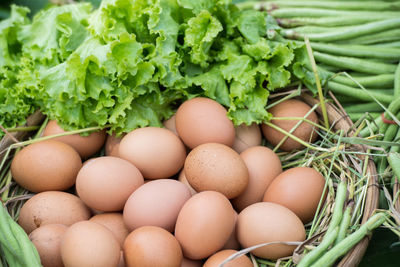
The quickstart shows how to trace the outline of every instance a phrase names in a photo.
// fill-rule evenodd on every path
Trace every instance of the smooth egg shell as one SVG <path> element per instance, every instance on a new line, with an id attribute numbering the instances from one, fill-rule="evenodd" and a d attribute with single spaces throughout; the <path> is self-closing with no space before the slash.
<path id="1" fill-rule="evenodd" d="M 11 172 L 13 177 L 17 183 L 26 189 L 33 192 L 39 192 L 57 190 L 65 190 L 71 187 L 75 182 L 77 174 L 82 166 L 81 158 L 77 152 L 70 146 L 61 142 L 50 140 L 46 140 L 28 145 L 18 152 L 14 158 L 11 165 Z"/>
<path id="2" fill-rule="evenodd" d="M 122 135 L 118 137 L 114 134 L 110 135 L 107 135 L 106 141 L 105 144 L 105 154 L 106 156 L 110 156 L 119 157 L 119 146 L 122 139 L 124 135 Z"/>
<path id="3" fill-rule="evenodd" d="M 138 266 L 143 267 L 178 267 L 181 265 L 182 257 L 182 250 L 176 238 L 169 232 L 162 228 L 154 226 L 143 226 L 130 233 L 126 239 L 124 245 L 124 256 L 126 267 L 134 267 Z"/>
<path id="4" fill-rule="evenodd" d="M 232 206 L 227 198 L 220 193 L 213 191 L 204 191 L 192 196 L 185 204 L 179 213 L 175 228 L 175 235 L 181 245 L 185 257 L 196 260 L 203 259 L 211 255 L 223 247 L 229 238 L 233 230 L 235 223 L 235 218 Z"/>
<path id="5" fill-rule="evenodd" d="M 122 140 L 120 144 L 119 151 L 120 157 L 129 161 L 138 168 L 146 179 L 157 179 L 168 178 L 179 172 L 184 163 L 186 155 L 186 150 L 184 145 L 181 140 L 177 136 L 167 129 L 154 127 L 143 127 L 135 130 L 127 134 Z"/>
<path id="6" fill-rule="evenodd" d="M 206 143 L 220 143 L 231 147 L 233 145 L 235 138 L 235 131 L 233 123 L 228 119 L 226 109 L 220 104 L 212 99 L 201 97 L 197 97 L 189 100 L 180 105 L 176 113 L 176 129 L 179 135 L 185 144 L 192 149 L 199 145 Z"/>
<path id="7" fill-rule="evenodd" d="M 223 263 L 228 257 L 237 252 L 239 251 L 235 250 L 227 249 L 229 250 L 222 250 L 214 254 L 210 257 L 207 260 L 203 266 L 204 267 L 219 267 L 221 263 Z M 253 263 L 251 261 L 247 256 L 244 255 L 239 257 L 224 264 L 225 267 L 253 267 Z"/>
<path id="8" fill-rule="evenodd" d="M 125 205 L 123 212 L 123 218 L 126 225 L 131 231 L 142 226 L 147 226 L 149 225 L 162 227 L 168 231 L 173 232 L 178 215 L 182 207 L 191 196 L 190 191 L 186 185 L 178 181 L 170 179 L 160 179 L 148 182 L 139 188 L 130 196 Z"/>
<path id="9" fill-rule="evenodd" d="M 84 165 L 77 175 L 76 184 L 76 189 L 79 196 L 85 203 L 88 206 L 94 209 L 102 211 L 118 211 L 122 210 L 127 200 L 132 193 L 144 183 L 143 177 L 139 170 L 131 163 L 123 159 L 115 157 L 106 156 L 93 159 Z"/>
<path id="10" fill-rule="evenodd" d="M 266 191 L 264 196 L 263 201 L 276 203 L 285 206 L 294 212 L 304 223 L 308 223 L 313 219 L 325 187 L 325 179 L 319 172 L 312 168 L 306 167 L 295 167 L 285 171 L 275 178 Z"/>
<path id="11" fill-rule="evenodd" d="M 279 157 L 269 148 L 262 146 L 255 146 L 247 149 L 240 154 L 241 157 L 245 163 L 249 172 L 249 181 L 247 186 L 243 193 L 242 193 L 236 198 L 232 199 L 232 203 L 235 209 L 239 212 L 249 205 L 262 201 L 265 192 L 270 184 L 282 171 L 282 166 Z"/>
<path id="12" fill-rule="evenodd" d="M 236 229 L 238 239 L 242 247 L 245 248 L 264 243 L 290 241 L 304 241 L 306 236 L 305 229 L 300 219 L 290 210 L 278 204 L 266 202 L 259 202 L 249 206 L 239 213 Z M 259 257 L 274 260 L 291 255 L 296 247 L 292 245 L 278 244 L 273 244 L 252 250 L 252 254 Z"/>
<path id="13" fill-rule="evenodd" d="M 110 231 L 105 227 L 97 223 L 90 221 L 82 221 L 70 226 L 63 238 L 61 246 L 61 255 L 65 267 L 75 267 L 73 266 L 88 267 L 92 266 L 101 267 L 117 267 L 120 260 L 121 250 L 120 246 L 111 231 Z"/>

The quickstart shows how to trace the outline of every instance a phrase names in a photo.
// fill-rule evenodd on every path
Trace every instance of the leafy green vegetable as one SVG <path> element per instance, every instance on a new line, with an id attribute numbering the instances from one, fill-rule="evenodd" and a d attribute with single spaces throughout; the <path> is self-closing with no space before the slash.
<path id="1" fill-rule="evenodd" d="M 171 116 L 182 101 L 197 96 L 205 96 L 215 100 L 227 107 L 229 117 L 236 125 L 267 121 L 270 117 L 265 108 L 270 91 L 285 87 L 294 79 L 306 77 L 306 68 L 293 60 L 300 58 L 302 47 L 290 43 L 277 44 L 267 36 L 268 29 L 277 27 L 265 13 L 252 10 L 241 12 L 228 0 L 135 0 L 104 0 L 98 9 L 92 10 L 91 4 L 83 3 L 49 8 L 41 11 L 30 21 L 26 16 L 28 10 L 14 6 L 11 18 L 0 23 L 0 76 L 1 124 L 7 128 L 22 123 L 28 114 L 39 108 L 52 119 L 57 119 L 67 130 L 95 126 L 110 126 L 110 130 L 118 133 L 130 131 L 138 127 L 150 126 L 162 126 L 161 121 Z"/>

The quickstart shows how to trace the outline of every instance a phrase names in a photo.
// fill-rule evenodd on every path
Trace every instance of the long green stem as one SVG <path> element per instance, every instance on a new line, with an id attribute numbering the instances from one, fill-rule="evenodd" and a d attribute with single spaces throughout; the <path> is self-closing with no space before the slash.
<path id="1" fill-rule="evenodd" d="M 400 10 L 400 3 L 387 3 L 380 1 L 369 1 L 360 3 L 359 1 L 350 1 L 346 2 L 342 1 L 293 1 L 284 0 L 276 1 L 267 1 L 254 1 L 239 3 L 238 6 L 242 9 L 255 8 L 253 7 L 261 8 L 267 10 L 274 8 L 289 7 L 303 7 L 318 8 L 338 10 L 353 10 L 358 11 L 362 10 L 373 11 L 391 11 Z"/>
<path id="2" fill-rule="evenodd" d="M 391 95 L 388 95 L 379 93 L 371 92 L 367 92 L 362 89 L 355 88 L 337 83 L 332 81 L 329 81 L 326 86 L 330 90 L 336 94 L 340 94 L 345 96 L 349 96 L 359 100 L 366 101 L 372 101 L 374 96 L 377 100 L 385 104 L 388 104 L 392 102 L 393 98 Z"/>
<path id="3" fill-rule="evenodd" d="M 362 24 L 380 20 L 388 19 L 385 16 L 378 13 L 374 15 L 370 14 L 371 15 L 358 17 L 352 16 L 325 17 L 302 17 L 302 16 L 291 18 L 277 18 L 277 22 L 282 26 L 286 28 L 291 28 L 301 26 L 305 26 L 309 25 L 318 26 L 334 27 L 341 26 L 349 26 Z"/>
<path id="4" fill-rule="evenodd" d="M 337 244 L 343 240 L 346 237 L 347 233 L 351 220 L 351 213 L 353 205 L 349 205 L 346 209 L 343 215 L 342 221 L 341 221 L 337 238 L 335 241 L 335 244 Z"/>
<path id="5" fill-rule="evenodd" d="M 309 266 L 325 253 L 328 249 L 333 243 L 337 237 L 339 231 L 339 227 L 334 228 L 330 233 L 326 233 L 321 243 L 314 249 L 306 254 L 301 260 L 298 264 L 297 267 L 307 267 Z"/>
<path id="6" fill-rule="evenodd" d="M 400 61 L 396 69 L 394 77 L 394 96 L 395 98 L 399 98 L 400 96 Z"/>
<path id="7" fill-rule="evenodd" d="M 332 16 L 330 17 L 341 17 L 346 16 L 353 17 L 351 16 L 360 17 L 364 17 L 373 16 L 377 14 L 376 12 L 372 11 L 350 11 L 336 10 L 332 10 L 313 8 L 281 8 L 270 11 L 271 15 L 276 18 L 282 18 L 305 17 L 312 17 L 319 18 Z M 399 18 L 400 12 L 384 11 L 379 13 L 386 18 Z"/>
<path id="8" fill-rule="evenodd" d="M 328 267 L 333 265 L 340 257 L 344 255 L 367 235 L 373 230 L 381 225 L 388 219 L 388 215 L 385 213 L 378 213 L 369 218 L 367 222 L 360 227 L 360 228 L 348 236 L 339 243 L 332 248 L 319 258 L 315 263 L 310 266 L 312 267 Z"/>
<path id="9" fill-rule="evenodd" d="M 342 219 L 343 213 L 343 206 L 345 202 L 346 198 L 347 190 L 347 184 L 345 180 L 343 178 L 339 184 L 336 193 L 335 204 L 333 212 L 332 218 L 328 227 L 326 234 L 328 234 L 336 228 L 340 223 Z"/>
<path id="10" fill-rule="evenodd" d="M 349 79 L 349 78 L 342 75 L 336 75 L 336 76 L 332 78 L 332 81 L 346 85 L 350 86 L 357 87 L 357 83 L 358 83 L 367 88 L 393 88 L 394 79 L 394 75 L 392 74 L 381 74 L 372 76 L 364 77 L 353 77 L 353 79 Z M 352 80 L 354 79 L 355 81 Z"/>
<path id="11" fill-rule="evenodd" d="M 349 69 L 352 70 L 363 73 L 376 74 L 382 74 L 395 73 L 397 65 L 391 64 L 374 62 L 369 60 L 351 57 L 337 56 L 322 53 L 318 52 L 314 52 L 314 56 L 317 61 L 323 63 L 337 67 L 339 67 L 343 70 Z"/>
<path id="12" fill-rule="evenodd" d="M 367 35 L 337 42 L 337 43 L 342 44 L 347 44 L 352 43 L 350 44 L 366 45 L 379 44 L 391 42 L 398 41 L 400 40 L 400 29 L 391 29 L 393 30 L 388 30 Z"/>

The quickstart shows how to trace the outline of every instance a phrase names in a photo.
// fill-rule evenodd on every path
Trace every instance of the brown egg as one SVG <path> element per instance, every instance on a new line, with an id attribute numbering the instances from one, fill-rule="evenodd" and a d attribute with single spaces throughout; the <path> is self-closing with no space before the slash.
<path id="1" fill-rule="evenodd" d="M 85 203 L 88 206 L 97 210 L 104 211 L 118 211 L 122 210 L 127 200 L 132 193 L 144 183 L 143 177 L 139 170 L 131 163 L 121 158 L 105 156 L 94 159 L 84 165 L 77 175 L 76 184 L 76 189 L 79 196 Z"/>
<path id="2" fill-rule="evenodd" d="M 60 224 L 48 224 L 40 227 L 31 232 L 29 236 L 30 239 L 35 246 L 38 252 L 40 257 L 41 263 L 44 267 L 63 267 L 61 256 L 61 241 L 64 235 L 68 228 L 67 226 Z"/>
<path id="3" fill-rule="evenodd" d="M 237 239 L 236 230 L 236 228 L 237 227 L 234 227 L 232 232 L 228 240 L 222 248 L 223 250 L 228 249 L 238 250 L 240 249 L 240 245 Z M 236 225 L 238 214 L 235 210 L 234 212 L 235 222 L 235 226 L 236 226 Z"/>
<path id="4" fill-rule="evenodd" d="M 230 199 L 239 196 L 245 189 L 248 183 L 249 175 L 246 165 L 238 153 L 231 148 L 225 145 L 216 143 L 206 143 L 198 146 L 189 153 L 186 159 L 184 167 L 186 177 L 189 183 L 197 192 L 210 190 L 220 192 Z"/>
<path id="5" fill-rule="evenodd" d="M 240 155 L 244 161 L 249 172 L 249 182 L 244 192 L 236 198 L 232 199 L 232 203 L 235 209 L 239 212 L 251 204 L 262 201 L 265 192 L 272 181 L 276 177 L 283 171 L 279 157 L 269 148 L 262 146 L 254 146 L 243 151 Z"/>
<path id="6" fill-rule="evenodd" d="M 324 190 L 325 180 L 323 176 L 317 171 L 312 168 L 304 167 L 295 167 L 285 171 L 275 178 L 266 191 L 262 201 L 276 203 L 285 206 L 291 210 L 305 223 L 310 222 L 314 216 Z"/>
<path id="7" fill-rule="evenodd" d="M 111 231 L 110 231 L 105 227 L 97 223 L 89 221 L 82 221 L 70 226 L 63 238 L 61 246 L 61 255 L 65 267 L 75 266 L 86 267 L 94 266 L 99 267 L 117 267 L 120 260 L 121 250 L 120 246 Z"/>
<path id="8" fill-rule="evenodd" d="M 178 134 L 176 130 L 176 124 L 175 126 L 176 118 L 176 114 L 175 114 L 172 116 L 167 120 L 163 122 L 164 127 L 169 130 L 173 132 L 174 134 L 178 136 Z"/>
<path id="9" fill-rule="evenodd" d="M 235 139 L 234 143 L 232 147 L 236 152 L 240 153 L 246 149 L 253 146 L 260 146 L 262 142 L 262 136 L 261 131 L 259 125 L 258 125 L 254 123 L 249 126 L 245 124 L 240 125 L 235 127 Z"/>
<path id="10" fill-rule="evenodd" d="M 305 103 L 299 100 L 294 99 L 290 99 L 280 103 L 268 110 L 274 117 L 303 117 L 309 112 L 311 108 Z M 314 126 L 306 122 L 302 122 L 298 128 L 292 134 L 304 141 L 309 142 L 309 141 L 313 142 L 317 139 L 317 135 L 314 131 Z M 285 137 L 285 135 L 265 124 L 262 124 L 262 131 L 264 136 L 268 142 L 275 146 Z M 298 120 L 271 120 L 271 123 L 283 129 L 288 132 L 300 121 Z M 290 151 L 302 148 L 302 145 L 296 141 L 290 138 L 288 138 L 279 148 L 285 151 Z M 307 116 L 307 119 L 315 123 L 319 122 L 318 121 L 318 117 L 314 111 Z"/>
<path id="11" fill-rule="evenodd" d="M 220 193 L 213 191 L 205 191 L 196 194 L 185 203 L 178 216 L 175 229 L 175 235 L 181 245 L 185 257 L 196 260 L 206 258 L 222 248 L 229 238 L 233 230 L 235 223 L 235 219 L 233 209 L 228 199 Z"/>
<path id="12" fill-rule="evenodd" d="M 35 229 L 44 225 L 51 224 L 62 224 L 69 226 L 79 221 L 88 220 L 90 217 L 90 212 L 81 199 L 74 195 L 65 192 L 55 191 L 47 191 L 35 195 L 26 202 L 25 202 L 20 211 L 18 222 L 23 229 L 29 234 Z"/>
<path id="13" fill-rule="evenodd" d="M 75 182 L 77 174 L 82 166 L 81 158 L 73 148 L 61 142 L 50 140 L 34 143 L 23 148 L 14 158 L 11 165 L 11 172 L 13 177 L 17 183 L 26 189 L 33 192 L 39 192 L 55 190 L 65 190 L 71 187 Z"/>
<path id="14" fill-rule="evenodd" d="M 184 184 L 188 187 L 191 193 L 191 195 L 193 195 L 197 193 L 192 187 L 187 180 L 184 170 L 185 169 L 182 169 L 178 177 L 178 180 Z"/>
<path id="15" fill-rule="evenodd" d="M 290 241 L 304 241 L 306 236 L 304 227 L 300 219 L 290 210 L 278 204 L 266 202 L 261 202 L 250 205 L 239 214 L 236 228 L 238 240 L 243 248 L 246 248 L 264 243 Z M 274 244 L 258 248 L 252 251 L 252 254 L 259 257 L 273 260 L 291 255 L 296 247 L 296 246 L 281 244 Z"/>
<path id="16" fill-rule="evenodd" d="M 55 138 L 51 140 L 56 140 L 67 144 L 73 147 L 79 154 L 82 158 L 86 158 L 94 154 L 101 149 L 104 144 L 106 136 L 105 131 L 92 132 L 89 136 L 82 136 L 79 134 L 68 135 Z M 43 133 L 43 136 L 48 136 L 61 134 L 66 132 L 59 126 L 55 120 L 51 120 L 47 125 Z"/>
<path id="17" fill-rule="evenodd" d="M 129 161 L 139 169 L 145 178 L 150 179 L 155 179 L 168 178 L 179 172 L 183 165 L 186 155 L 186 150 L 184 145 L 181 140 L 177 136 L 167 129 L 154 127 L 147 127 L 137 129 L 127 134 L 121 141 L 119 151 L 120 157 Z"/>
<path id="18" fill-rule="evenodd" d="M 105 146 L 105 154 L 106 156 L 110 156 L 119 157 L 119 146 L 122 139 L 124 135 L 122 135 L 119 137 L 118 137 L 114 134 L 110 135 L 107 135 Z"/>
<path id="19" fill-rule="evenodd" d="M 126 225 L 131 231 L 142 226 L 157 226 L 165 229 L 168 231 L 173 232 L 178 215 L 183 205 L 191 196 L 190 189 L 182 183 L 178 181 L 170 179 L 159 179 L 147 183 L 139 188 L 130 196 L 125 205 L 123 213 L 123 218 Z"/>
<path id="20" fill-rule="evenodd" d="M 202 267 L 203 265 L 202 261 L 198 260 L 194 260 L 188 259 L 184 257 L 183 257 L 180 267 Z"/>
<path id="21" fill-rule="evenodd" d="M 92 217 L 89 221 L 95 222 L 104 226 L 112 232 L 122 248 L 126 237 L 128 236 L 129 232 L 129 231 L 125 224 L 124 225 L 123 217 L 121 213 L 102 213 L 104 214 L 99 214 Z"/>
<path id="22" fill-rule="evenodd" d="M 232 121 L 228 118 L 226 109 L 220 104 L 212 99 L 201 97 L 196 97 L 184 102 L 178 109 L 176 115 L 176 130 L 183 141 L 188 147 L 192 148 L 205 143 L 220 143 L 231 147 L 233 145 L 235 138 L 235 130 Z"/>
<path id="23" fill-rule="evenodd" d="M 207 260 L 203 266 L 204 267 L 218 267 L 230 256 L 239 251 L 235 250 L 227 249 L 229 250 L 222 250 L 214 254 L 210 257 Z M 244 255 L 239 257 L 224 264 L 224 267 L 253 267 L 253 263 L 252 262 L 247 256 Z"/>
<path id="24" fill-rule="evenodd" d="M 124 254 L 125 262 L 127 267 L 133 267 L 137 266 L 144 267 L 177 267 L 181 265 L 182 257 L 182 251 L 178 242 L 174 236 L 163 228 L 152 226 L 143 226 L 130 233 L 126 239 L 124 245 Z"/>

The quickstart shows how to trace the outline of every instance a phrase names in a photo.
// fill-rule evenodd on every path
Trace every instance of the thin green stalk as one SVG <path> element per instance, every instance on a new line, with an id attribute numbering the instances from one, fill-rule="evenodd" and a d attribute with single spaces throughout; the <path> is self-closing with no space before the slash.
<path id="1" fill-rule="evenodd" d="M 383 89 L 386 88 L 393 88 L 394 79 L 394 75 L 392 74 L 380 74 L 378 75 L 371 76 L 365 77 L 353 77 L 354 81 L 345 76 L 341 75 L 337 75 L 332 78 L 332 81 L 346 85 L 351 86 L 357 86 L 356 82 L 367 88 L 378 88 L 378 87 Z"/>
<path id="2" fill-rule="evenodd" d="M 391 30 L 387 30 L 385 31 L 367 35 L 354 38 L 337 42 L 337 43 L 346 44 L 352 43 L 351 44 L 365 45 L 369 45 L 383 43 L 392 42 L 400 40 L 400 29 L 393 29 Z"/>
<path id="3" fill-rule="evenodd" d="M 343 179 L 338 185 L 338 187 L 336 193 L 335 204 L 333 213 L 332 218 L 328 227 L 326 234 L 327 234 L 334 230 L 339 224 L 342 218 L 343 208 L 344 203 L 345 203 L 347 191 L 347 184 L 345 180 Z"/>
<path id="4" fill-rule="evenodd" d="M 314 52 L 314 56 L 316 61 L 337 67 L 339 67 L 343 70 L 349 70 L 347 69 L 353 70 L 359 72 L 373 74 L 384 74 L 395 73 L 397 66 L 392 64 L 373 62 L 369 60 L 351 57 L 337 56 L 322 53 L 318 52 Z"/>
<path id="5" fill-rule="evenodd" d="M 330 10 L 318 8 L 281 8 L 270 11 L 270 14 L 275 18 L 283 18 L 306 17 L 312 17 L 316 18 L 329 17 L 341 17 L 345 16 L 352 17 L 364 17 L 373 16 L 377 14 L 377 12 L 371 11 L 352 11 L 334 10 Z M 385 11 L 378 13 L 386 18 L 400 18 L 400 12 Z"/>
<path id="6" fill-rule="evenodd" d="M 340 94 L 346 96 L 350 96 L 359 100 L 365 101 L 369 101 L 373 100 L 373 97 L 377 99 L 379 101 L 385 104 L 388 104 L 392 102 L 393 98 L 391 95 L 387 95 L 379 93 L 372 92 L 368 92 L 368 93 L 361 89 L 356 88 L 344 85 L 331 81 L 329 81 L 326 85 L 329 90 L 336 94 Z"/>
<path id="7" fill-rule="evenodd" d="M 297 266 L 298 267 L 307 267 L 309 266 L 325 253 L 328 249 L 334 242 L 338 235 L 339 231 L 339 227 L 335 227 L 331 232 L 325 234 L 323 239 L 321 243 L 315 248 L 306 254 L 300 261 Z"/>
<path id="8" fill-rule="evenodd" d="M 318 92 L 319 100 L 320 100 L 321 108 L 323 114 L 324 124 L 326 128 L 329 128 L 329 121 L 328 117 L 325 103 L 325 99 L 323 95 L 321 83 L 319 77 L 315 60 L 313 56 L 313 53 L 308 38 L 306 38 L 305 41 L 306 46 L 308 54 L 315 77 L 315 80 Z"/>
<path id="9" fill-rule="evenodd" d="M 383 110 L 381 106 L 377 103 L 373 102 L 368 102 L 366 103 L 356 104 L 350 105 L 343 105 L 343 106 L 348 113 L 356 113 L 375 112 L 382 112 Z"/>
<path id="10" fill-rule="evenodd" d="M 304 146 L 313 150 L 323 151 L 327 151 L 327 149 L 322 148 L 310 145 L 309 143 L 304 141 L 290 133 L 277 126 L 276 125 L 269 122 L 265 122 L 266 125 L 274 129 L 283 134 L 288 136 L 290 138 L 297 142 L 298 142 Z"/>
<path id="11" fill-rule="evenodd" d="M 346 2 L 342 1 L 311 1 L 305 0 L 301 1 L 290 1 L 286 0 L 272 1 L 263 1 L 250 1 L 239 3 L 238 6 L 242 9 L 257 8 L 265 10 L 269 10 L 274 8 L 291 7 L 301 7 L 318 8 L 338 10 L 352 10 L 359 11 L 363 10 L 370 11 L 391 11 L 400 10 L 400 3 L 388 3 L 380 1 L 368 1 L 360 3 L 359 1 L 350 1 Z"/>
<path id="12" fill-rule="evenodd" d="M 349 26 L 363 24 L 375 21 L 387 19 L 385 16 L 378 13 L 373 15 L 357 17 L 353 16 L 324 17 L 302 17 L 302 16 L 290 18 L 277 18 L 277 22 L 282 26 L 286 28 L 291 28 L 301 26 L 309 26 L 307 25 L 316 26 L 336 27 L 339 26 Z"/>
<path id="13" fill-rule="evenodd" d="M 365 24 L 347 27 L 342 27 L 341 29 L 337 29 L 324 32 L 316 33 L 310 33 L 306 36 L 312 41 L 327 42 L 331 42 L 347 40 L 358 37 L 382 32 L 387 30 L 396 29 L 400 27 L 400 18 L 393 19 L 388 19 L 381 21 L 376 21 Z M 283 36 L 296 39 L 304 39 L 305 35 L 297 32 L 295 29 L 291 31 L 287 30 L 282 32 Z"/>
<path id="14" fill-rule="evenodd" d="M 396 48 L 373 47 L 365 45 L 345 44 L 340 44 L 324 43 L 312 42 L 311 47 L 316 51 L 323 52 L 336 55 L 345 56 L 367 58 L 373 58 L 389 60 L 400 59 L 400 49 Z"/>
<path id="15" fill-rule="evenodd" d="M 396 41 L 392 42 L 388 42 L 382 43 L 372 45 L 370 46 L 379 47 L 383 47 L 396 48 L 400 48 L 400 41 Z"/>
<path id="16" fill-rule="evenodd" d="M 350 118 L 353 122 L 357 121 L 363 118 L 365 118 L 366 113 L 365 112 L 357 113 L 349 113 L 348 111 L 348 114 Z M 377 118 L 382 113 L 370 112 L 372 113 L 367 113 L 373 118 Z"/>
<path id="17" fill-rule="evenodd" d="M 377 213 L 368 219 L 368 221 L 364 224 L 357 230 L 348 236 L 339 243 L 337 244 L 318 259 L 315 263 L 310 266 L 312 267 L 325 267 L 332 266 L 340 257 L 344 255 L 359 242 L 373 230 L 381 225 L 386 221 L 387 221 L 389 216 L 385 213 Z"/>
<path id="18" fill-rule="evenodd" d="M 11 133 L 12 132 L 21 132 L 34 131 L 40 128 L 38 127 L 40 126 L 28 126 L 24 127 L 20 127 L 12 128 L 7 128 L 6 130 Z"/>
<path id="19" fill-rule="evenodd" d="M 351 213 L 353 205 L 348 205 L 343 215 L 342 221 L 341 221 L 337 238 L 335 241 L 335 244 L 337 244 L 343 240 L 347 235 L 347 232 L 350 225 L 351 219 Z"/>

